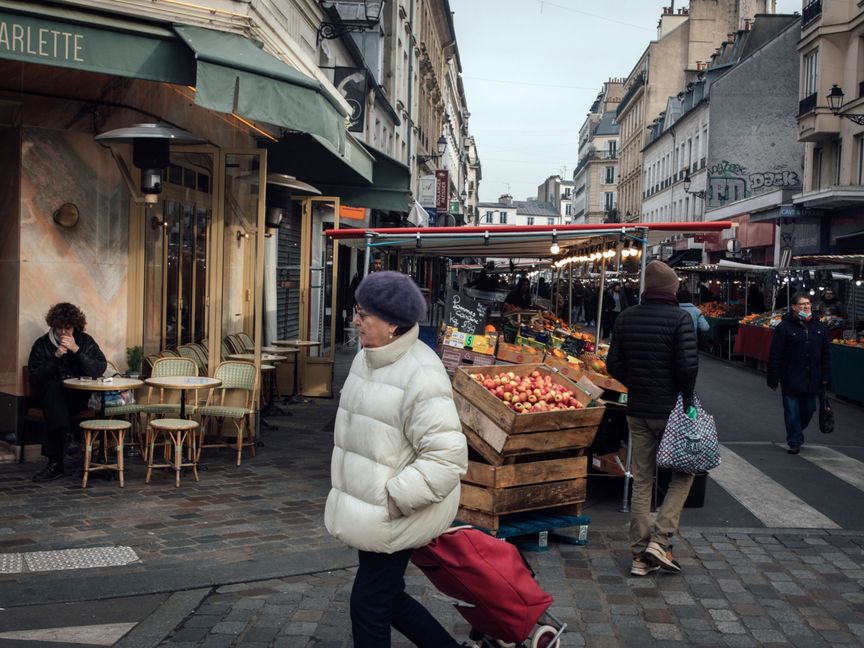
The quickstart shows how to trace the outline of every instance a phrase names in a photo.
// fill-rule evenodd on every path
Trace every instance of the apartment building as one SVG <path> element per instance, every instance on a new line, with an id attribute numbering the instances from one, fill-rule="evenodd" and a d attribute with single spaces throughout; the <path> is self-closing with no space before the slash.
<path id="1" fill-rule="evenodd" d="M 803 191 L 793 199 L 795 209 L 790 211 L 795 217 L 787 235 L 793 255 L 801 253 L 800 239 L 808 239 L 818 252 L 861 253 L 864 248 L 864 120 L 864 8 L 855 0 L 811 0 L 802 7 L 801 35 L 798 47 L 800 58 L 800 98 L 797 121 L 799 141 L 804 142 Z"/>
<path id="2" fill-rule="evenodd" d="M 618 188 L 618 209 L 624 220 L 635 221 L 643 217 L 642 208 L 644 185 L 643 149 L 648 142 L 648 129 L 657 115 L 666 107 L 667 99 L 696 78 L 697 73 L 718 45 L 740 29 L 758 13 L 773 12 L 774 3 L 769 0 L 690 0 L 688 6 L 677 10 L 665 8 L 658 24 L 657 38 L 650 43 L 627 77 L 624 86 L 624 91 L 616 111 L 616 119 L 620 132 L 620 152 Z"/>

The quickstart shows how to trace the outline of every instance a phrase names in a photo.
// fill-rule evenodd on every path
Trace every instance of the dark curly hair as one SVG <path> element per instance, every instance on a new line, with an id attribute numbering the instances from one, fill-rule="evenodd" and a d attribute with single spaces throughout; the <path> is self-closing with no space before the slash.
<path id="1" fill-rule="evenodd" d="M 83 312 L 76 306 L 70 303 L 58 303 L 51 306 L 45 317 L 46 323 L 53 328 L 62 328 L 71 327 L 78 331 L 84 331 L 86 326 L 86 318 Z"/>

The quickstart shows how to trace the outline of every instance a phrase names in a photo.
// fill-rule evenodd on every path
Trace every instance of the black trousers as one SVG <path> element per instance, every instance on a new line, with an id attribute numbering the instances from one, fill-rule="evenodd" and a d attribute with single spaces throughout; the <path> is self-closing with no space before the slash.
<path id="1" fill-rule="evenodd" d="M 391 644 L 391 626 L 420 648 L 459 648 L 458 644 L 436 619 L 419 603 L 404 591 L 404 575 L 412 550 L 408 549 L 392 554 L 359 551 L 359 564 L 350 599 L 350 609 L 354 648 L 389 648 Z"/>
<path id="2" fill-rule="evenodd" d="M 64 445 L 66 434 L 72 431 L 71 415 L 86 409 L 89 398 L 89 392 L 72 390 L 65 388 L 60 380 L 48 382 L 43 389 L 41 397 L 41 406 L 45 417 L 46 429 L 42 444 L 42 455 L 57 460 L 62 460 L 64 452 Z"/>

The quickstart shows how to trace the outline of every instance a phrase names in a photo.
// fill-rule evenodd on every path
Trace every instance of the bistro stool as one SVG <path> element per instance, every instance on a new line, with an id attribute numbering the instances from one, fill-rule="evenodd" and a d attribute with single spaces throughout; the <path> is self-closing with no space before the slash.
<path id="1" fill-rule="evenodd" d="M 196 421 L 186 419 L 164 418 L 153 420 L 149 423 L 148 438 L 149 443 L 147 468 L 145 483 L 149 483 L 153 468 L 173 468 L 175 472 L 175 486 L 180 487 L 180 472 L 183 467 L 192 467 L 195 482 L 199 481 L 197 469 L 197 459 L 195 447 L 195 431 L 200 426 Z M 166 448 L 165 464 L 154 464 L 155 446 L 158 442 Z M 189 447 L 188 461 L 183 462 L 183 455 L 184 445 Z M 173 461 L 167 452 L 173 450 Z"/>
<path id="2" fill-rule="evenodd" d="M 131 428 L 131 422 L 122 420 L 97 419 L 82 421 L 79 425 L 84 434 L 85 454 L 82 488 L 86 488 L 90 472 L 100 470 L 117 470 L 119 477 L 120 487 L 124 487 L 124 460 L 123 451 L 125 431 Z M 94 437 L 100 437 L 100 446 L 102 450 L 102 463 L 95 463 L 91 462 Z M 108 464 L 108 454 L 110 445 L 113 445 L 116 453 L 116 463 Z"/>

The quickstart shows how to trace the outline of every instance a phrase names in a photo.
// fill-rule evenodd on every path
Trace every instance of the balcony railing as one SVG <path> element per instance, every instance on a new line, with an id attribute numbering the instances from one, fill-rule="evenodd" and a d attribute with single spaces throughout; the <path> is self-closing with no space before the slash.
<path id="1" fill-rule="evenodd" d="M 802 99 L 799 103 L 799 110 L 798 115 L 800 116 L 812 111 L 816 109 L 818 98 L 818 93 L 814 93 Z"/>
<path id="2" fill-rule="evenodd" d="M 802 10 L 802 16 L 801 20 L 803 28 L 822 14 L 822 0 L 811 0 Z"/>

